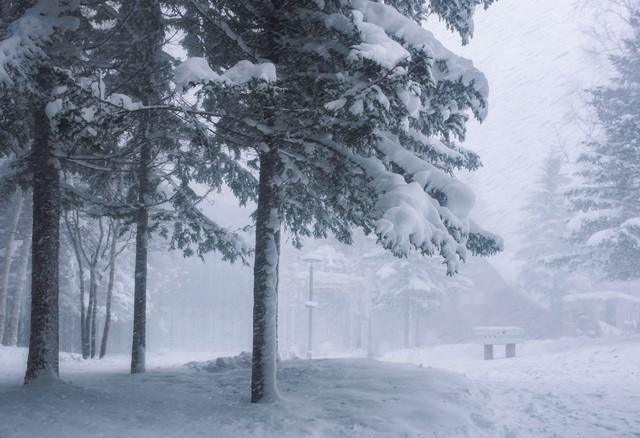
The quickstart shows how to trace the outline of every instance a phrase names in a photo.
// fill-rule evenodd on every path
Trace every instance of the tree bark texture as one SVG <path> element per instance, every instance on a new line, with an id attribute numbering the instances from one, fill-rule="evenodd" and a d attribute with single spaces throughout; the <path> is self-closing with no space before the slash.
<path id="1" fill-rule="evenodd" d="M 97 265 L 92 265 L 90 268 L 90 283 L 89 294 L 88 317 L 86 323 L 86 331 L 89 337 L 89 356 L 94 359 L 96 352 L 97 317 L 97 304 L 98 278 L 99 274 Z"/>
<path id="2" fill-rule="evenodd" d="M 137 171 L 138 187 L 138 208 L 136 214 L 136 235 L 134 293 L 134 312 L 131 367 L 131 374 L 145 372 L 147 267 L 149 230 L 149 204 L 156 189 L 156 185 L 152 178 L 151 168 L 153 164 L 154 148 L 158 139 L 164 135 L 163 128 L 155 123 L 150 113 L 145 113 L 141 117 L 138 127 L 137 142 L 140 146 L 139 166 Z M 161 6 L 159 0 L 135 0 L 128 6 L 135 12 L 134 18 L 135 24 L 131 27 L 134 39 L 133 49 L 145 69 L 139 72 L 134 94 L 145 104 L 157 104 L 162 98 L 161 74 L 158 70 L 158 58 L 162 56 L 162 46 L 164 42 L 164 31 Z"/>
<path id="3" fill-rule="evenodd" d="M 59 225 L 61 204 L 59 171 L 51 153 L 52 146 L 49 137 L 50 128 L 46 110 L 46 100 L 42 99 L 36 106 L 33 149 L 31 156 L 31 166 L 33 177 L 32 272 L 31 313 L 29 350 L 25 378 L 25 384 L 44 379 L 57 379 L 59 375 L 59 337 L 58 333 L 59 313 L 58 303 L 59 299 L 59 273 L 58 269 L 59 247 Z M 40 83 L 46 84 L 47 75 L 42 71 Z"/>
<path id="4" fill-rule="evenodd" d="M 105 319 L 102 337 L 99 357 L 102 358 L 106 355 L 111 319 L 111 307 L 116 267 L 117 249 L 118 225 L 114 223 L 112 231 L 112 238 L 110 246 L 109 261 L 109 275 L 107 289 Z"/>
<path id="5" fill-rule="evenodd" d="M 134 304 L 131 370 L 132 374 L 145 372 L 146 328 L 146 299 L 149 217 L 148 209 L 146 205 L 147 195 L 151 189 L 149 170 L 151 159 L 151 147 L 147 139 L 142 139 L 140 161 L 138 172 L 139 187 L 138 192 L 138 201 L 139 205 L 136 217 L 136 237 L 134 283 Z M 145 137 L 148 127 L 146 117 L 141 127 Z"/>
<path id="6" fill-rule="evenodd" d="M 281 227 L 279 187 L 274 183 L 277 167 L 277 150 L 260 154 L 260 165 L 258 204 L 256 215 L 256 236 L 254 268 L 253 344 L 251 388 L 251 402 L 273 401 L 278 398 L 278 394 L 276 378 L 277 356 L 277 298 L 279 247 L 278 239 Z"/>

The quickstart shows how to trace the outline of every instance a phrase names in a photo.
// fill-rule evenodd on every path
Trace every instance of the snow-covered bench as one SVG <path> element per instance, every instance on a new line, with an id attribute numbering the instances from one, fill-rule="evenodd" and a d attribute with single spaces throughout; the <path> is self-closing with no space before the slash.
<path id="1" fill-rule="evenodd" d="M 494 356 L 494 345 L 505 345 L 505 354 L 507 358 L 516 357 L 516 344 L 522 343 L 524 336 L 524 331 L 521 327 L 498 326 L 492 326 L 490 327 L 475 327 L 474 330 L 479 339 L 484 345 L 484 360 L 492 360 Z"/>

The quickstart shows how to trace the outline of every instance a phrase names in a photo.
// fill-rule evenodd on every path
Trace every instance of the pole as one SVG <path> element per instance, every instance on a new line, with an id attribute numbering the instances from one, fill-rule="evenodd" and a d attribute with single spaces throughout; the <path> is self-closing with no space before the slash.
<path id="1" fill-rule="evenodd" d="M 313 330 L 313 292 L 313 278 L 314 272 L 313 267 L 313 263 L 311 261 L 309 271 L 309 292 L 307 305 L 308 309 L 308 342 L 307 359 L 312 359 L 312 352 Z"/>

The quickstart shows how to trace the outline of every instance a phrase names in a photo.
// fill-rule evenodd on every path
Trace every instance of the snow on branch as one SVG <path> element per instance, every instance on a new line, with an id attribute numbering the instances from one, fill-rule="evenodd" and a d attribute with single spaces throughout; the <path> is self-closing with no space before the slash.
<path id="1" fill-rule="evenodd" d="M 26 11 L 24 15 L 9 25 L 8 36 L 0 41 L 0 86 L 14 86 L 17 80 L 22 80 L 29 76 L 37 64 L 46 60 L 47 56 L 44 46 L 52 41 L 56 31 L 62 31 L 75 30 L 79 24 L 78 19 L 68 15 L 74 2 L 41 0 L 34 6 Z"/>
<path id="2" fill-rule="evenodd" d="M 472 220 L 469 220 L 469 234 L 467 243 L 467 247 L 475 256 L 489 256 L 494 255 L 504 250 L 504 244 L 503 240 L 500 236 L 488 231 L 481 227 Z"/>
<path id="3" fill-rule="evenodd" d="M 599 209 L 595 209 L 584 211 L 578 211 L 573 218 L 570 219 L 567 224 L 567 230 L 570 237 L 584 232 L 589 229 L 589 227 L 599 223 L 604 224 L 614 222 L 620 219 L 623 213 L 622 208 L 601 208 Z"/>
<path id="4" fill-rule="evenodd" d="M 255 80 L 259 80 L 267 82 L 274 82 L 276 79 L 276 70 L 274 65 L 270 63 L 255 64 L 245 60 L 239 62 L 221 74 L 214 72 L 210 67 L 205 59 L 200 57 L 193 57 L 188 59 L 176 68 L 175 73 L 175 81 L 178 88 L 183 90 L 195 85 L 200 84 L 216 83 L 226 85 L 241 85 Z"/>
<path id="5" fill-rule="evenodd" d="M 477 6 L 482 5 L 486 10 L 495 0 L 458 0 L 454 2 L 450 0 L 430 0 L 430 12 L 439 15 L 446 24 L 449 29 L 457 31 L 462 38 L 463 44 L 467 44 L 473 35 L 474 29 L 473 16 Z"/>
<path id="6" fill-rule="evenodd" d="M 621 242 L 626 240 L 632 242 L 635 247 L 640 247 L 640 217 L 634 217 L 623 222 L 618 226 L 610 228 L 602 229 L 592 234 L 586 241 L 586 245 L 593 247 L 619 244 Z"/>
<path id="7" fill-rule="evenodd" d="M 436 192 L 444 196 L 444 205 L 454 216 L 446 215 L 453 219 L 457 219 L 455 226 L 460 228 L 462 222 L 467 219 L 475 201 L 475 196 L 472 190 L 460 181 L 429 163 L 419 158 L 413 153 L 400 145 L 397 137 L 391 133 L 378 130 L 377 135 L 380 140 L 375 147 L 383 153 L 386 159 L 393 162 L 404 171 L 427 192 Z"/>
<path id="8" fill-rule="evenodd" d="M 437 200 L 425 192 L 424 186 L 415 181 L 408 182 L 402 174 L 388 170 L 381 159 L 374 157 L 367 157 L 356 154 L 333 142 L 329 136 L 315 140 L 346 157 L 359 166 L 371 181 L 371 186 L 378 195 L 375 212 L 371 212 L 376 218 L 376 232 L 383 246 L 399 256 L 407 256 L 413 248 L 430 255 L 439 254 L 445 259 L 448 273 L 457 273 L 460 261 L 466 258 L 466 235 L 468 228 L 466 217 L 457 219 L 447 208 L 440 205 Z M 450 223 L 455 223 L 459 230 L 452 232 Z M 414 160 L 421 161 L 415 155 Z"/>
<path id="9" fill-rule="evenodd" d="M 447 49 L 435 38 L 433 34 L 389 5 L 368 0 L 352 0 L 351 4 L 354 9 L 354 21 L 366 43 L 356 45 L 352 49 L 355 56 L 362 56 L 374 61 L 384 67 L 393 68 L 399 62 L 410 55 L 407 49 L 395 41 L 392 37 L 396 38 L 411 48 L 422 51 L 429 58 L 439 62 L 443 60 L 446 64 L 446 68 L 435 68 L 433 72 L 435 82 L 446 80 L 453 81 L 461 80 L 464 85 L 473 85 L 486 101 L 489 89 L 486 77 L 474 67 L 472 61 L 456 55 Z M 486 108 L 473 108 L 479 110 L 480 118 L 486 117 Z"/>

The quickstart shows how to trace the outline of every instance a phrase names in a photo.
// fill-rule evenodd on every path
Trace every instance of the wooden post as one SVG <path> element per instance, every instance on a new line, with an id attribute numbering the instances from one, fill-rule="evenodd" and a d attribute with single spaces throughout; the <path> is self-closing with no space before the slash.
<path id="1" fill-rule="evenodd" d="M 516 344 L 506 344 L 505 351 L 506 349 L 506 356 L 507 358 L 511 358 L 516 356 Z"/>
<path id="2" fill-rule="evenodd" d="M 493 344 L 485 344 L 484 347 L 484 360 L 493 360 L 494 356 L 493 351 Z"/>

